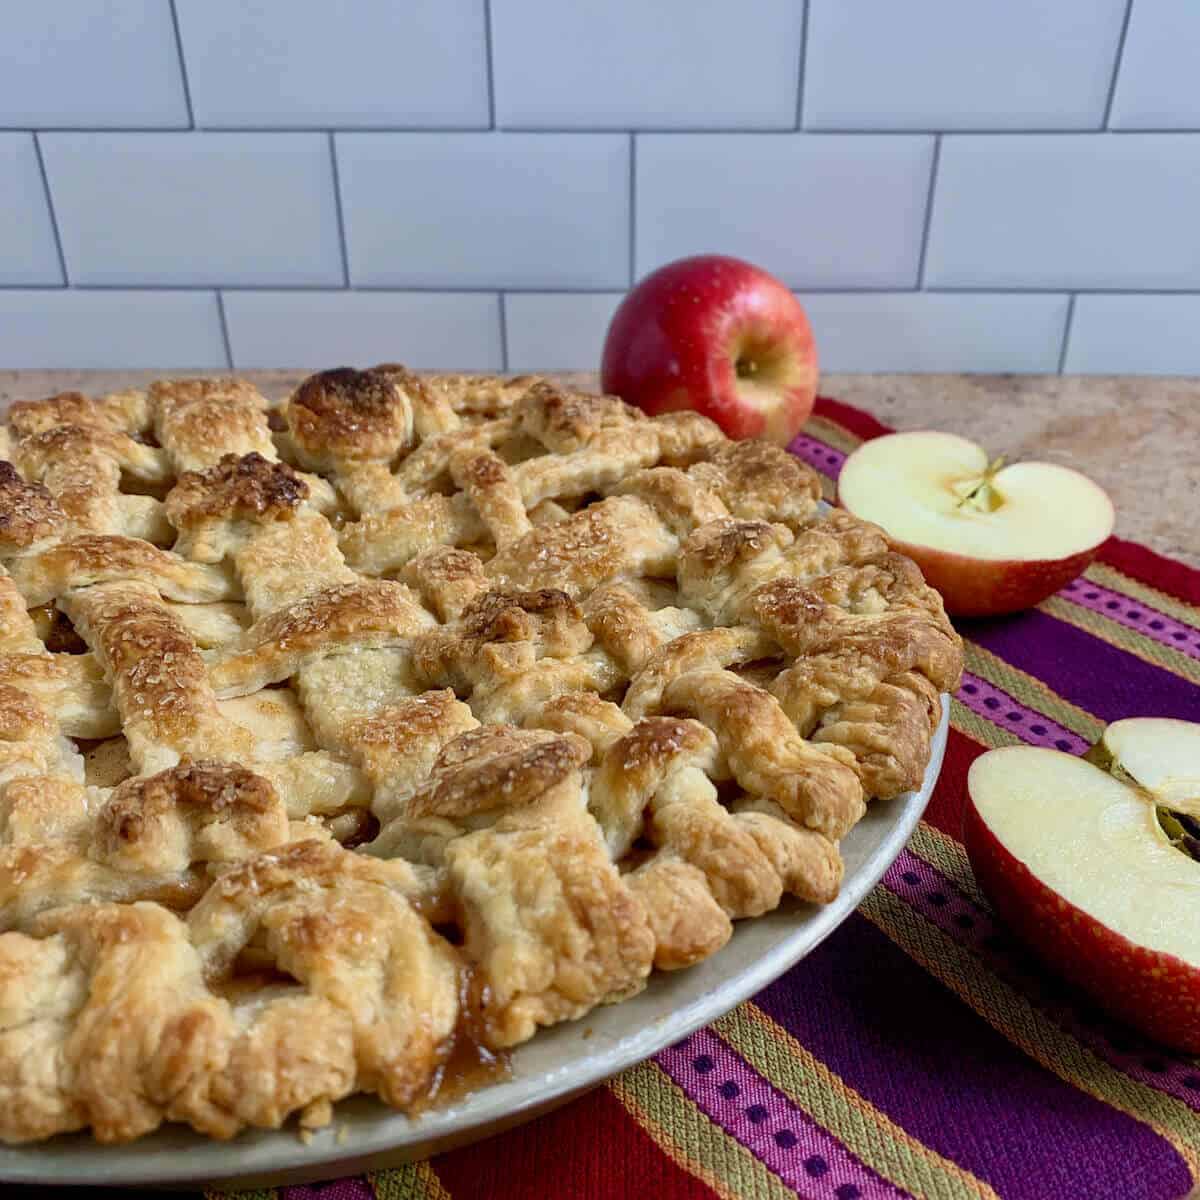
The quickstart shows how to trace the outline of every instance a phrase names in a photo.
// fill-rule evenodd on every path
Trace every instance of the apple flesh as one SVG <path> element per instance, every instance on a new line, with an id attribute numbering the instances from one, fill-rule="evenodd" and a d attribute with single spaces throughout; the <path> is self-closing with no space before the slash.
<path id="1" fill-rule="evenodd" d="M 784 284 L 753 264 L 725 256 L 703 255 L 675 261 L 651 273 L 631 290 L 614 313 L 603 345 L 601 387 L 652 414 L 691 408 L 714 420 L 731 439 L 759 437 L 787 445 L 811 414 L 817 385 L 817 357 L 812 331 L 804 308 Z"/>
<path id="2" fill-rule="evenodd" d="M 1191 1053 L 1200 1052 L 1200 923 L 1193 919 L 1200 896 L 1200 865 L 1171 844 L 1146 796 L 1090 762 L 1054 751 L 1022 746 L 989 751 L 974 762 L 969 773 L 964 839 L 971 864 L 985 893 L 1009 927 L 1054 969 L 1089 992 L 1103 1008 L 1161 1043 Z"/>
<path id="3" fill-rule="evenodd" d="M 1111 723 L 1087 757 L 1099 766 L 1149 792 L 1157 804 L 1175 812 L 1200 818 L 1200 725 L 1185 721 L 1165 718 L 1131 718 Z"/>
<path id="4" fill-rule="evenodd" d="M 948 613 L 963 616 L 999 615 L 1031 607 L 1082 573 L 1113 530 L 1114 511 L 1108 496 L 1093 482 L 1072 469 L 1048 463 L 1019 462 L 1008 465 L 990 464 L 985 450 L 967 439 L 946 433 L 924 431 L 886 435 L 864 443 L 847 458 L 838 481 L 839 503 L 853 514 L 882 526 L 895 548 L 917 562 L 929 583 L 942 594 Z"/>

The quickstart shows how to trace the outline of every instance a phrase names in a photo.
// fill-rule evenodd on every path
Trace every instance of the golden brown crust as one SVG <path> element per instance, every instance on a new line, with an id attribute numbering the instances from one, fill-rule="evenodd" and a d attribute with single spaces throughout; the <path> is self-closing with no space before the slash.
<path id="1" fill-rule="evenodd" d="M 255 453 L 274 459 L 275 453 L 266 413 L 267 401 L 252 385 L 243 380 L 229 378 L 197 379 L 162 381 L 152 385 L 149 392 L 158 439 L 170 455 L 177 470 L 202 470 L 215 464 L 226 453 L 241 455 Z"/>
<path id="2" fill-rule="evenodd" d="M 179 478 L 166 501 L 168 519 L 178 528 L 185 528 L 206 518 L 220 517 L 281 519 L 289 515 L 309 497 L 309 486 L 285 463 L 269 461 L 256 453 L 242 456 L 224 455 L 216 465 L 202 472 L 185 472 Z"/>
<path id="3" fill-rule="evenodd" d="M 464 951 L 475 964 L 474 995 L 488 1043 L 498 1048 L 527 1040 L 539 1026 L 579 1017 L 599 1003 L 616 1001 L 641 989 L 652 964 L 655 943 L 640 899 L 626 887 L 593 831 L 581 820 L 543 830 L 503 824 L 453 839 L 447 847 L 447 868 L 463 909 Z"/>
<path id="4" fill-rule="evenodd" d="M 386 378 L 402 393 L 411 409 L 413 417 L 413 431 L 421 439 L 460 428 L 461 423 L 446 397 L 432 386 L 430 381 L 417 375 L 402 364 L 384 363 L 371 368 L 372 372 Z"/>
<path id="5" fill-rule="evenodd" d="M 218 376 L 212 377 L 178 378 L 153 382 L 149 390 L 149 397 L 152 405 L 160 410 L 164 408 L 181 408 L 194 403 L 222 399 L 239 406 L 244 404 L 257 409 L 265 409 L 267 401 L 251 382 L 237 377 Z"/>
<path id="6" fill-rule="evenodd" d="M 590 757 L 591 748 L 575 734 L 560 735 L 488 725 L 462 734 L 444 747 L 432 769 L 429 783 L 412 797 L 406 813 L 411 818 L 434 816 L 457 819 L 499 807 L 511 810 L 533 803 L 557 784 L 569 778 Z"/>
<path id="7" fill-rule="evenodd" d="M 237 695 L 289 677 L 307 657 L 332 653 L 342 645 L 383 645 L 413 635 L 432 623 L 404 584 L 386 580 L 366 580 L 319 589 L 282 608 L 248 629 L 229 654 L 212 667 L 212 682 L 221 695 Z"/>
<path id="8" fill-rule="evenodd" d="M 406 565 L 402 574 L 403 581 L 420 592 L 423 601 L 443 623 L 457 618 L 478 593 L 486 587 L 487 577 L 479 557 L 469 551 L 448 547 L 437 547 L 419 554 Z"/>
<path id="9" fill-rule="evenodd" d="M 426 378 L 427 385 L 432 392 L 443 399 L 455 413 L 474 418 L 490 418 L 508 412 L 536 379 L 531 376 L 502 377 L 494 376 L 455 374 L 443 374 Z"/>
<path id="10" fill-rule="evenodd" d="M 643 902 L 655 940 L 654 967 L 660 970 L 675 970 L 690 966 L 708 957 L 725 945 L 734 931 L 731 920 L 713 896 L 704 873 L 693 865 L 671 857 L 657 856 L 625 877 L 628 887 Z"/>
<path id="11" fill-rule="evenodd" d="M 65 514 L 48 489 L 40 484 L 25 482 L 10 462 L 0 460 L 0 555 L 7 557 L 26 549 L 38 542 L 54 535 L 66 522 Z"/>
<path id="12" fill-rule="evenodd" d="M 249 759 L 252 742 L 248 732 L 221 716 L 202 661 L 190 636 L 149 585 L 134 582 L 101 584 L 74 592 L 66 600 L 67 610 L 76 627 L 90 644 L 112 682 L 116 705 L 121 714 L 133 761 L 143 772 L 170 766 L 185 756 L 202 757 L 215 751 L 232 759 Z"/>
<path id="13" fill-rule="evenodd" d="M 22 437 L 47 431 L 60 426 L 79 426 L 119 433 L 140 433 L 149 426 L 151 411 L 146 394 L 135 391 L 124 391 L 97 398 L 88 397 L 72 390 L 38 401 L 19 400 L 12 403 L 5 414 L 10 427 Z"/>
<path id="14" fill-rule="evenodd" d="M 690 473 L 693 478 L 710 486 L 729 508 L 732 514 L 741 519 L 779 521 L 789 524 L 798 523 L 811 517 L 821 497 L 820 484 L 815 472 L 795 456 L 770 443 L 757 441 L 725 443 L 706 461 L 693 467 Z"/>
<path id="15" fill-rule="evenodd" d="M 404 393 L 397 385 L 395 371 L 358 370 L 338 368 L 308 377 L 293 394 L 287 409 L 287 419 L 292 438 L 307 460 L 316 465 L 328 461 L 390 459 L 407 443 L 412 431 L 412 414 Z"/>
<path id="16" fill-rule="evenodd" d="M 516 415 L 519 428 L 555 453 L 568 454 L 588 444 L 604 429 L 642 422 L 644 418 L 640 411 L 632 410 L 616 397 L 568 391 L 547 380 L 537 380 L 525 391 L 516 405 Z"/>
<path id="17" fill-rule="evenodd" d="M 536 528 L 519 541 L 493 557 L 487 565 L 488 574 L 503 585 L 530 588 L 557 587 L 577 597 L 622 574 L 654 576 L 671 568 L 677 542 L 645 506 L 628 497 L 613 497 L 590 506 L 557 523 Z"/>
<path id="18" fill-rule="evenodd" d="M 842 512 L 817 513 L 817 475 L 776 446 L 728 442 L 710 420 L 686 411 L 650 418 L 614 397 L 583 394 L 539 378 L 419 377 L 398 364 L 313 375 L 277 410 L 248 382 L 226 378 L 169 381 L 93 400 L 73 393 L 13 406 L 0 448 L 0 634 L 0 1140 L 24 1141 L 88 1127 L 100 1141 L 125 1141 L 173 1120 L 223 1139 L 246 1127 L 325 1123 L 340 1098 L 365 1091 L 407 1110 L 428 1090 L 458 1029 L 500 1048 L 640 990 L 651 968 L 679 970 L 720 950 L 737 922 L 773 909 L 785 894 L 819 905 L 835 897 L 843 870 L 837 842 L 873 798 L 915 787 L 927 765 L 942 692 L 957 683 L 962 650 L 937 596 L 877 528 Z"/>
<path id="19" fill-rule="evenodd" d="M 253 454 L 223 456 L 216 464 L 202 471 L 185 471 L 165 499 L 164 514 L 179 533 L 173 552 L 196 562 L 219 563 L 232 556 L 250 537 L 254 525 L 291 519 L 307 504 L 314 488 L 288 465 Z"/>
<path id="20" fill-rule="evenodd" d="M 94 835 L 95 856 L 114 867 L 135 871 L 180 871 L 195 862 L 235 862 L 288 840 L 287 814 L 269 781 L 244 768 L 211 761 L 189 761 L 153 776 L 131 779 L 120 785 L 98 815 Z"/>
<path id="21" fill-rule="evenodd" d="M 40 605 L 59 598 L 70 590 L 110 582 L 136 582 L 157 588 L 165 598 L 190 603 L 204 603 L 236 598 L 236 586 L 226 574 L 211 567 L 186 561 L 138 538 L 90 534 L 66 539 L 10 564 L 13 579 L 31 605 Z"/>

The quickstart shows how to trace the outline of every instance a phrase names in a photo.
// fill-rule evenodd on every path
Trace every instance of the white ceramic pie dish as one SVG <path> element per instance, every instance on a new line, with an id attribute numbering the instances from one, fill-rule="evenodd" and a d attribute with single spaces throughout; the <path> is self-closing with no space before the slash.
<path id="1" fill-rule="evenodd" d="M 125 1146 L 97 1146 L 88 1135 L 72 1135 L 25 1147 L 0 1148 L 0 1182 L 57 1185 L 177 1185 L 266 1186 L 314 1181 L 395 1165 L 494 1134 L 562 1103 L 707 1024 L 768 985 L 810 951 L 849 916 L 902 850 L 927 804 L 940 771 L 947 738 L 949 701 L 943 696 L 943 713 L 921 790 L 875 804 L 841 844 L 846 870 L 841 894 L 823 909 L 788 901 L 767 916 L 739 923 L 728 946 L 702 963 L 677 973 L 655 973 L 643 994 L 618 1005 L 593 1011 L 581 1020 L 543 1031 L 513 1053 L 510 1079 L 484 1087 L 454 1103 L 410 1120 L 363 1096 L 338 1105 L 333 1124 L 304 1145 L 294 1130 L 248 1132 L 226 1143 L 209 1141 L 181 1127 L 169 1128 Z"/>

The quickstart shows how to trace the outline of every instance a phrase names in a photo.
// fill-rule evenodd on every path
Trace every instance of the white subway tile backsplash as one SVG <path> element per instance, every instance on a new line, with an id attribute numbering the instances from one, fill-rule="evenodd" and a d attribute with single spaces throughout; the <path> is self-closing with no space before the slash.
<path id="1" fill-rule="evenodd" d="M 505 296 L 505 327 L 509 369 L 519 371 L 558 370 L 598 370 L 604 338 L 613 313 L 623 297 L 623 293 L 519 293 Z"/>
<path id="2" fill-rule="evenodd" d="M 181 37 L 197 125 L 213 127 L 263 126 L 274 127 L 488 127 L 489 112 L 484 0 L 358 0 L 344 4 L 295 3 L 291 0 L 177 0 Z"/>
<path id="3" fill-rule="evenodd" d="M 965 3 L 955 0 L 810 0 L 804 85 L 803 118 L 805 127 L 882 130 L 1084 129 L 1101 127 L 1127 0 L 1008 0 L 1004 3 Z"/>
<path id="4" fill-rule="evenodd" d="M 798 288 L 902 288 L 916 285 L 933 150 L 933 137 L 880 135 L 668 134 L 636 137 L 636 270 L 639 275 L 680 256 L 716 251 L 749 259 Z"/>
<path id="5" fill-rule="evenodd" d="M 169 0 L 108 0 L 104 3 L 68 2 L 13 3 L 2 6 L 2 68 L 0 72 L 0 126 L 9 128 L 86 127 L 187 127 L 189 119 Z"/>
<path id="6" fill-rule="evenodd" d="M 677 128 L 792 129 L 795 124 L 804 0 L 739 0 L 735 17 L 728 0 L 575 0 L 504 0 L 492 7 L 497 124 L 517 128 Z"/>
<path id="7" fill-rule="evenodd" d="M 628 282 L 629 194 L 629 138 L 618 134 L 371 134 L 337 134 L 336 143 L 352 284 L 365 286 L 456 288 L 581 288 L 622 287 Z"/>
<path id="8" fill-rule="evenodd" d="M 1032 0 L 977 4 L 954 0 L 571 0 L 364 0 L 325 6 L 276 0 L 76 0 L 6 6 L 0 26 L 0 365 L 223 366 L 230 343 L 237 366 L 313 366 L 401 357 L 427 368 L 596 369 L 609 320 L 632 280 L 677 257 L 715 251 L 756 261 L 799 292 L 814 322 L 825 370 L 958 371 L 1200 372 L 1200 87 L 1200 6 L 1190 0 Z"/>
<path id="9" fill-rule="evenodd" d="M 1200 199 L 1200 134 L 1093 134 L 1089 135 L 1039 135 L 947 136 L 943 141 L 928 245 L 926 284 L 933 287 L 1091 289 L 1200 289 L 1200 239 L 1196 234 Z"/>
<path id="10" fill-rule="evenodd" d="M 1200 89 L 1197 85 L 1197 69 L 1200 64 L 1200 6 L 1193 0 L 1137 0 L 1133 5 L 1114 96 L 1110 125 L 1119 129 L 1200 129 Z"/>
<path id="11" fill-rule="evenodd" d="M 222 294 L 234 368 L 265 367 L 325 368 L 340 364 L 362 367 L 376 362 L 400 360 L 416 368 L 497 371 L 503 366 L 498 297 L 493 294 L 460 294 L 326 291 L 302 292 L 233 291 Z"/>
<path id="12" fill-rule="evenodd" d="M 25 133 L 2 133 L 0 137 L 0 280 L 0 286 L 64 283 L 55 242 L 51 219 L 32 134 Z"/>
<path id="13" fill-rule="evenodd" d="M 344 281 L 328 137 L 321 134 L 109 134 L 55 133 L 42 136 L 43 152 L 68 270 L 72 282 L 97 285 L 336 285 Z"/>
<path id="14" fill-rule="evenodd" d="M 0 290 L 0 365 L 6 368 L 219 368 L 227 366 L 216 295 L 207 291 L 169 291 L 40 289 L 36 290 Z"/>
<path id="15" fill-rule="evenodd" d="M 1200 375 L 1200 295 L 1128 295 L 1080 295 L 1076 300 L 1064 368 L 1067 373 L 1094 374 Z"/>
<path id="16" fill-rule="evenodd" d="M 1054 373 L 1057 369 L 1066 320 L 1068 296 L 1051 294 L 936 294 L 910 293 L 824 293 L 799 295 L 814 328 L 822 372 L 957 372 Z"/>

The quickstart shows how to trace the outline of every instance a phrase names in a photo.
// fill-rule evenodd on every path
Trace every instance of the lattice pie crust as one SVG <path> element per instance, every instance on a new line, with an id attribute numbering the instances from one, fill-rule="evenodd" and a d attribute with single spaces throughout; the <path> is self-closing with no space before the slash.
<path id="1" fill-rule="evenodd" d="M 641 989 L 651 969 L 682 969 L 722 947 L 734 921 L 773 910 L 785 892 L 817 904 L 834 897 L 843 871 L 837 845 L 872 797 L 891 797 L 921 780 L 942 693 L 958 681 L 962 650 L 936 595 L 876 529 L 842 512 L 817 513 L 818 478 L 793 456 L 761 442 L 732 443 L 693 412 L 648 419 L 614 398 L 566 392 L 542 379 L 418 378 L 399 365 L 311 376 L 279 407 L 238 379 L 175 380 L 92 399 L 73 393 L 12 405 L 0 437 L 0 883 L 0 1138 L 14 1143 L 87 1127 L 103 1142 L 131 1140 L 170 1120 L 222 1139 L 245 1127 L 328 1121 L 331 1102 L 363 1090 L 403 1109 L 427 1096 L 457 1037 L 502 1049 Z"/>

